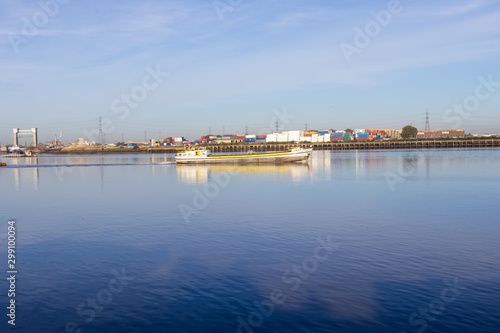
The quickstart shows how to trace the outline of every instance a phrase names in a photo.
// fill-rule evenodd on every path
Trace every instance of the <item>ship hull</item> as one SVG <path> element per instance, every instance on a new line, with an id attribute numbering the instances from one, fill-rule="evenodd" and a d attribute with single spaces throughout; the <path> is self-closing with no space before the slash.
<path id="1" fill-rule="evenodd" d="M 292 152 L 260 154 L 238 155 L 203 156 L 189 157 L 176 157 L 176 164 L 218 164 L 222 163 L 227 164 L 269 164 L 290 163 L 307 161 L 312 151 L 307 150 L 295 153 Z"/>

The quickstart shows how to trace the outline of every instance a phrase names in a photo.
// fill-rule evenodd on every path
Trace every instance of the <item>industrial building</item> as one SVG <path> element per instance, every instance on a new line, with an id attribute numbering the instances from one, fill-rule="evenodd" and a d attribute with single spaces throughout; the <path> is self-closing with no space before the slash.
<path id="1" fill-rule="evenodd" d="M 460 130 L 453 130 L 431 131 L 419 131 L 417 134 L 417 139 L 429 139 L 456 138 L 465 138 L 466 136 L 464 131 L 459 129 Z"/>

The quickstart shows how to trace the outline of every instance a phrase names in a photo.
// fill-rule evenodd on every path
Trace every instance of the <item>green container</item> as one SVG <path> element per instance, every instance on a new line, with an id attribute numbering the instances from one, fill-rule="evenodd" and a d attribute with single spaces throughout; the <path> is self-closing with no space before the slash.
<path id="1" fill-rule="evenodd" d="M 344 136 L 344 141 L 351 141 L 351 134 L 349 133 L 345 133 Z"/>

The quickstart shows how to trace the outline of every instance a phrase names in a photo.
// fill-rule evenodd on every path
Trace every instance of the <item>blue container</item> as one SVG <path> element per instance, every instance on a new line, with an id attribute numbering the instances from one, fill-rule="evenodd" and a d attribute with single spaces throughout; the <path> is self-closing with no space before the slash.
<path id="1" fill-rule="evenodd" d="M 250 143 L 255 143 L 256 141 L 256 139 L 254 138 L 245 138 L 245 142 Z"/>
<path id="2" fill-rule="evenodd" d="M 331 136 L 333 138 L 343 138 L 344 136 L 344 134 L 342 133 L 332 133 Z"/>

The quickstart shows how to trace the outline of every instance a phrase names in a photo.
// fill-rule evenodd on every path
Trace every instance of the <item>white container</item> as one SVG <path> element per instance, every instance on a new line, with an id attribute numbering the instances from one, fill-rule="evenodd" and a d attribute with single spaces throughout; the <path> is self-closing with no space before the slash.
<path id="1" fill-rule="evenodd" d="M 277 141 L 280 142 L 287 142 L 289 141 L 288 134 L 279 134 L 277 137 Z"/>

